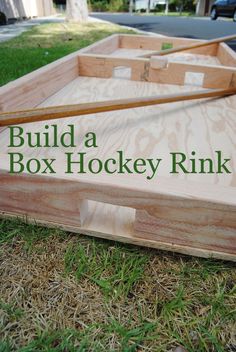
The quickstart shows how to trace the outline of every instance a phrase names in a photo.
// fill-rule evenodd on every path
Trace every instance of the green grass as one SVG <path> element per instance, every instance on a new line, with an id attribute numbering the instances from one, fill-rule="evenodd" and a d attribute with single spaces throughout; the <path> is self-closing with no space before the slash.
<path id="1" fill-rule="evenodd" d="M 200 259 L 96 239 L 70 234 L 57 229 L 49 229 L 15 220 L 0 220 L 0 274 L 1 278 L 0 293 L 0 352 L 18 351 L 23 352 L 69 352 L 78 351 L 163 352 L 170 351 L 177 346 L 183 346 L 188 352 L 231 352 L 236 350 L 235 326 L 236 320 L 236 270 L 234 264 L 221 261 Z M 97 24 L 82 25 L 56 24 L 36 27 L 15 39 L 0 45 L 0 55 L 1 85 L 110 34 L 121 31 L 121 27 Z"/>
<path id="2" fill-rule="evenodd" d="M 2 282 L 0 307 L 1 325 L 5 332 L 2 336 L 0 351 L 16 351 L 14 346 L 18 346 L 17 351 L 63 351 L 156 351 L 163 352 L 179 345 L 183 346 L 190 352 L 233 351 L 235 347 L 234 328 L 236 320 L 235 302 L 236 298 L 236 272 L 234 264 L 220 261 L 200 259 L 171 254 L 95 239 L 90 239 L 83 236 L 71 235 L 59 230 L 48 229 L 18 221 L 1 220 L 1 232 Z M 48 302 L 54 301 L 57 296 L 55 305 L 48 309 Z M 24 293 L 16 291 L 16 287 L 24 287 Z M 44 320 L 39 316 L 40 308 L 44 313 Z M 55 282 L 55 289 L 50 287 L 50 282 Z M 62 320 L 55 322 L 55 314 Z M 14 284 L 9 289 L 9 280 Z M 27 278 L 22 286 L 23 277 Z M 36 276 L 33 282 L 30 276 Z M 10 329 L 13 324 L 16 330 Z"/>
<path id="3" fill-rule="evenodd" d="M 22 239 L 27 246 L 27 248 L 31 248 L 38 240 L 41 241 L 47 238 L 53 234 L 60 235 L 65 234 L 59 230 L 45 228 L 37 226 L 33 224 L 26 224 L 21 221 L 17 219 L 9 220 L 4 219 L 0 221 L 0 245 L 6 243 L 10 243 L 14 240 L 18 238 L 18 235 Z"/>
<path id="4" fill-rule="evenodd" d="M 65 256 L 65 268 L 67 273 L 73 272 L 78 280 L 85 277 L 100 287 L 104 295 L 108 295 L 116 299 L 122 297 L 127 296 L 132 289 L 133 286 L 142 276 L 147 259 L 147 255 L 140 254 L 136 248 L 127 250 L 125 247 L 120 248 L 117 244 L 113 249 L 108 249 L 110 246 L 109 242 L 107 243 L 98 244 L 97 242 L 92 241 L 88 252 L 82 244 L 78 243 L 68 247 Z"/>
<path id="5" fill-rule="evenodd" d="M 0 44 L 0 86 L 5 84 L 10 81 L 20 77 L 36 69 L 64 56 L 91 44 L 96 41 L 115 33 L 135 33 L 132 31 L 127 30 L 115 25 L 99 24 L 77 24 L 61 23 L 59 24 L 48 24 L 34 27 L 28 31 L 13 39 Z"/>

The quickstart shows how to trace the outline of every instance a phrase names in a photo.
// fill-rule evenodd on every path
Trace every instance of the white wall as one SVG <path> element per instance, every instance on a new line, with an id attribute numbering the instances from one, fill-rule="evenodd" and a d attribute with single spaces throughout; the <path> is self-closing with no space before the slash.
<path id="1" fill-rule="evenodd" d="M 0 12 L 2 12 L 7 16 L 5 17 L 10 18 L 35 17 L 48 16 L 53 14 L 54 12 L 53 6 L 51 1 L 47 0 L 0 0 Z"/>

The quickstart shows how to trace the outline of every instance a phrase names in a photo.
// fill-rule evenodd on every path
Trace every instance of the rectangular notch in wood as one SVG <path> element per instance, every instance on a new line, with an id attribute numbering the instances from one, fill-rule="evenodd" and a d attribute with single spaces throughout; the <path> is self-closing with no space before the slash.
<path id="1" fill-rule="evenodd" d="M 186 72 L 185 74 L 184 85 L 186 85 L 197 86 L 202 87 L 204 82 L 204 73 L 194 72 Z"/>
<path id="2" fill-rule="evenodd" d="M 113 78 L 125 79 L 129 79 L 130 81 L 131 77 L 132 71 L 130 67 L 126 66 L 117 66 L 113 68 Z"/>
<path id="3" fill-rule="evenodd" d="M 86 212 L 83 217 L 83 228 L 88 232 L 92 232 L 109 234 L 113 234 L 113 236 L 120 236 L 112 238 L 115 240 L 124 234 L 132 232 L 134 222 L 135 218 L 135 209 L 123 206 L 114 205 L 106 203 L 95 201 L 87 200 L 87 208 Z"/>

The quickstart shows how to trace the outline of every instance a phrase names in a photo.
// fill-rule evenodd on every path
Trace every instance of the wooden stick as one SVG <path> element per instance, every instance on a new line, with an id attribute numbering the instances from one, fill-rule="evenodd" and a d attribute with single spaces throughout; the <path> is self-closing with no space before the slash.
<path id="1" fill-rule="evenodd" d="M 181 46 L 174 48 L 163 50 L 147 54 L 139 56 L 142 58 L 150 58 L 150 57 L 155 55 L 162 56 L 178 52 L 180 52 L 188 50 L 202 47 L 211 45 L 236 39 L 236 35 L 229 35 L 231 36 L 227 36 L 221 37 L 211 40 L 206 41 L 202 43 L 196 43 L 189 45 Z"/>
<path id="2" fill-rule="evenodd" d="M 226 96 L 236 94 L 236 87 L 225 89 L 214 89 L 196 91 L 188 93 L 183 93 L 160 96 L 151 96 L 151 97 L 124 99 L 98 102 L 92 103 L 85 103 L 72 105 L 58 106 L 35 109 L 12 112 L 0 113 L 0 127 L 12 125 L 36 122 L 83 115 L 94 114 L 104 112 L 142 107 L 146 106 L 163 104 L 167 103 L 198 99 Z"/>

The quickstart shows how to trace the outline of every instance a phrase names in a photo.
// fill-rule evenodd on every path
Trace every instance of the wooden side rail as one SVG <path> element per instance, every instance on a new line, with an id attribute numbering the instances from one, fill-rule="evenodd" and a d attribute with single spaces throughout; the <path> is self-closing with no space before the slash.
<path id="1" fill-rule="evenodd" d="M 63 227 L 72 226 L 79 232 L 83 229 L 86 217 L 87 200 L 136 209 L 133 237 L 135 244 L 139 238 L 148 240 L 197 248 L 202 251 L 218 252 L 224 255 L 227 260 L 227 253 L 236 259 L 236 189 L 185 181 L 160 178 L 156 181 L 143 183 L 135 179 L 119 178 L 109 178 L 105 176 L 102 181 L 95 178 L 65 179 L 61 178 L 36 175 L 9 175 L 5 170 L 0 170 L 0 212 L 22 216 Z"/>
<path id="2" fill-rule="evenodd" d="M 170 47 L 175 48 L 185 45 L 189 45 L 199 43 L 205 43 L 207 40 L 199 40 L 195 39 L 161 36 L 154 36 L 134 35 L 136 36 L 125 34 L 120 34 L 120 42 L 119 47 L 123 49 L 138 49 L 154 51 L 160 51 L 166 46 Z M 218 44 L 211 44 L 206 47 L 202 47 L 191 50 L 191 53 L 198 54 L 213 56 L 216 56 L 218 47 Z M 86 53 L 90 53 L 87 50 Z"/>
<path id="3" fill-rule="evenodd" d="M 180 213 L 178 214 L 178 209 L 157 206 L 151 211 L 141 210 L 137 210 L 135 221 L 135 228 L 137 235 L 143 238 L 144 232 L 147 239 L 159 241 L 163 241 L 180 245 L 212 250 L 222 251 L 228 253 L 236 253 L 236 230 L 235 225 L 229 223 L 223 224 L 222 218 L 223 214 L 220 210 L 216 218 L 211 211 L 200 209 L 196 206 L 195 212 L 188 216 L 191 212 L 186 207 L 185 212 L 183 208 L 182 208 Z M 163 213 L 166 213 L 166 218 L 163 217 Z M 175 217 L 171 214 L 177 214 L 179 215 Z"/>
<path id="4" fill-rule="evenodd" d="M 217 57 L 221 64 L 227 66 L 231 66 L 235 68 L 236 68 L 236 52 L 231 49 L 227 44 L 223 43 L 222 43 L 218 45 Z"/>
<path id="5" fill-rule="evenodd" d="M 141 57 L 148 58 L 149 58 L 154 55 L 168 55 L 173 53 L 187 51 L 197 49 L 201 47 L 206 47 L 210 45 L 218 44 L 224 42 L 230 41 L 236 38 L 236 34 L 232 35 L 217 38 L 203 42 L 196 42 L 192 44 L 189 44 L 173 48 L 173 47 L 169 49 L 165 50 L 157 51 L 158 52 L 153 52 L 149 54 L 142 55 Z"/>
<path id="6" fill-rule="evenodd" d="M 77 52 L 55 61 L 50 64 L 45 66 L 26 75 L 1 87 L 0 88 L 0 112 L 18 109 L 33 108 L 48 98 L 48 97 L 64 87 L 74 79 L 78 77 L 78 52 Z"/>

